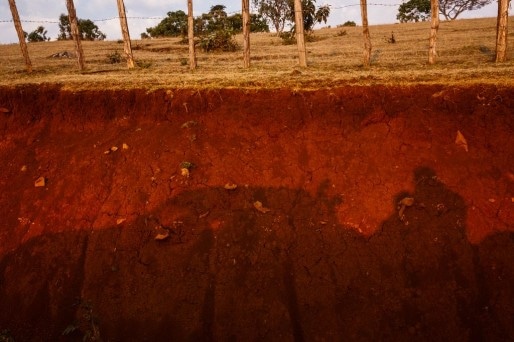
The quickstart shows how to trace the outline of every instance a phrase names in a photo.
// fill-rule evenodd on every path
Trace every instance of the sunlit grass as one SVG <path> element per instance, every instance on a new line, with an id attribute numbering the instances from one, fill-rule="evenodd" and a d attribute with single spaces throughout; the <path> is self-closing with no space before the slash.
<path id="1" fill-rule="evenodd" d="M 510 49 L 507 63 L 494 64 L 496 18 L 458 20 L 441 23 L 437 43 L 438 58 L 436 65 L 427 66 L 429 22 L 370 26 L 373 47 L 372 56 L 372 65 L 369 69 L 362 68 L 363 44 L 361 27 L 324 28 L 314 32 L 314 42 L 307 43 L 309 68 L 299 68 L 296 45 L 283 45 L 281 39 L 270 33 L 260 33 L 251 35 L 251 69 L 243 69 L 242 51 L 230 53 L 205 53 L 198 50 L 198 69 L 192 72 L 184 61 L 188 59 L 188 47 L 178 38 L 133 41 L 134 56 L 140 67 L 127 71 L 125 64 L 111 64 L 107 56 L 115 52 L 123 53 L 123 44 L 117 41 L 93 42 L 82 42 L 86 58 L 87 70 L 81 74 L 74 59 L 56 59 L 48 56 L 61 51 L 74 51 L 74 45 L 72 41 L 34 43 L 28 44 L 34 70 L 30 76 L 26 73 L 18 44 L 0 45 L 0 85 L 52 82 L 73 88 L 106 87 L 114 88 L 149 87 L 282 87 L 315 88 L 337 86 L 342 84 L 411 83 L 485 83 L 514 84 L 514 52 Z M 397 41 L 393 44 L 388 41 L 393 33 Z M 234 37 L 242 46 L 242 35 Z"/>

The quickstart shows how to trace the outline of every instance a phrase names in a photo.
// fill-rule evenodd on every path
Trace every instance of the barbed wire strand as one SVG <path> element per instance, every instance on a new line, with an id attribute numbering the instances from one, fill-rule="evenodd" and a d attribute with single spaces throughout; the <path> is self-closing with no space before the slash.
<path id="1" fill-rule="evenodd" d="M 59 24 L 61 21 L 46 19 L 23 19 L 19 21 L 23 23 L 54 24 Z M 127 16 L 127 20 L 162 20 L 168 17 L 165 16 L 153 16 L 149 17 L 137 16 Z M 344 9 L 349 7 L 353 7 L 360 6 L 360 4 L 348 4 L 350 5 L 339 6 L 335 7 L 330 5 L 331 10 L 337 10 Z M 94 19 L 90 19 L 94 22 L 105 22 L 115 20 L 119 20 L 119 17 L 110 17 L 112 18 Z M 395 7 L 401 4 L 387 4 L 375 3 L 371 3 L 367 6 L 374 6 Z M 14 19 L 0 19 L 0 23 L 12 23 Z M 234 11 L 226 14 L 231 15 L 240 13 L 242 11 Z"/>

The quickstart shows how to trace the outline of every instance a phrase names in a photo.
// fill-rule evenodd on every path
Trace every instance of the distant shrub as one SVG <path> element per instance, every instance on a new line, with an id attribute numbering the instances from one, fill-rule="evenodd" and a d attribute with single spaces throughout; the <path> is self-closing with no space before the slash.
<path id="1" fill-rule="evenodd" d="M 395 44 L 396 43 L 396 39 L 394 33 L 395 32 L 392 32 L 390 37 L 389 38 L 388 37 L 386 41 L 391 44 Z"/>
<path id="2" fill-rule="evenodd" d="M 48 41 L 51 39 L 50 38 L 46 36 L 47 32 L 47 31 L 43 26 L 39 26 L 38 28 L 30 33 L 29 34 L 25 33 L 26 39 L 30 42 L 41 42 Z"/>
<path id="3" fill-rule="evenodd" d="M 116 52 L 107 55 L 108 62 L 112 64 L 116 64 L 121 63 L 122 59 L 122 58 L 121 54 L 117 51 L 114 51 Z"/>
<path id="4" fill-rule="evenodd" d="M 136 65 L 141 68 L 146 69 L 150 68 L 153 64 L 151 61 L 143 60 L 136 60 Z"/>
<path id="5" fill-rule="evenodd" d="M 353 27 L 357 26 L 355 22 L 353 21 L 347 21 L 341 26 L 346 27 Z"/>
<path id="6" fill-rule="evenodd" d="M 321 41 L 327 39 L 322 37 L 321 37 L 314 35 L 316 34 L 311 33 L 307 33 L 305 36 L 305 41 L 310 43 L 315 42 Z"/>
<path id="7" fill-rule="evenodd" d="M 297 43 L 296 34 L 293 32 L 283 32 L 279 34 L 279 36 L 282 40 L 283 45 L 292 45 Z M 313 42 L 317 42 L 326 39 L 326 38 L 321 37 L 317 36 L 311 32 L 306 32 L 304 36 L 305 40 L 305 42 L 311 43 Z"/>
<path id="8" fill-rule="evenodd" d="M 296 37 L 294 33 L 289 31 L 288 33 L 287 31 L 279 34 L 279 36 L 282 40 L 282 43 L 285 45 L 291 45 L 296 44 Z"/>
<path id="9" fill-rule="evenodd" d="M 218 30 L 201 37 L 200 46 L 204 52 L 210 52 L 217 51 L 230 52 L 235 51 L 239 48 L 232 36 L 232 32 L 225 30 Z"/>

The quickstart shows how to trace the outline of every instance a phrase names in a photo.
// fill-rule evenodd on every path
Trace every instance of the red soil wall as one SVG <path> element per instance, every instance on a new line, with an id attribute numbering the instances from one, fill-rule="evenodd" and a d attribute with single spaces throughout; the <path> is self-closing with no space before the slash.
<path id="1" fill-rule="evenodd" d="M 18 340 L 55 340 L 100 335 L 104 340 L 349 339 L 377 340 L 514 338 L 514 238 L 514 89 L 495 87 L 398 86 L 348 87 L 312 91 L 274 90 L 126 90 L 70 91 L 51 85 L 0 88 L 0 165 L 4 165 L 0 180 L 0 327 Z M 415 201 L 399 213 L 399 201 L 407 197 Z M 186 178 L 180 171 L 184 161 L 194 165 Z M 458 130 L 466 140 L 467 148 L 455 143 Z M 46 179 L 44 187 L 34 187 L 39 177 Z M 161 242 L 153 239 L 161 233 L 169 237 Z"/>

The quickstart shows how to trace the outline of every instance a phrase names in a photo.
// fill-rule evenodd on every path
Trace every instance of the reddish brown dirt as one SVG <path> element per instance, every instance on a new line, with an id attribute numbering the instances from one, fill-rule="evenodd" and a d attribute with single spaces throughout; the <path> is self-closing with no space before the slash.
<path id="1" fill-rule="evenodd" d="M 313 91 L 270 90 L 66 91 L 54 85 L 0 89 L 0 158 L 0 333 L 20 341 L 78 340 L 99 337 L 107 341 L 208 340 L 391 340 L 514 340 L 514 89 L 486 87 L 350 87 Z M 403 221 L 399 218 L 398 202 L 408 196 L 415 202 L 405 209 Z M 457 130 L 467 139 L 469 151 L 455 144 Z M 193 162 L 189 177 L 181 176 L 180 163 Z M 155 235 L 168 231 L 169 238 L 156 242 Z M 46 187 L 34 187 L 37 178 L 45 177 Z M 270 212 L 263 213 L 253 206 L 257 200 Z M 225 190 L 225 184 L 237 184 L 236 190 Z M 114 145 L 119 150 L 105 154 Z"/>

